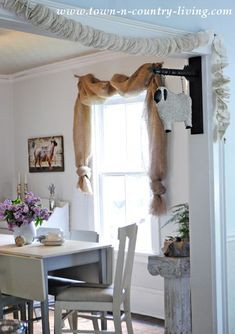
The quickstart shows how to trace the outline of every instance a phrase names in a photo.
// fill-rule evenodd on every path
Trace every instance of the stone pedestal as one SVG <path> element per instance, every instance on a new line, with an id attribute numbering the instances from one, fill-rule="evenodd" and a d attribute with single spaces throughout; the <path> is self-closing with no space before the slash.
<path id="1" fill-rule="evenodd" d="M 150 274 L 164 276 L 164 288 L 165 310 L 165 334 L 192 334 L 191 325 L 191 309 L 190 286 L 190 261 L 189 257 L 174 257 L 176 258 L 161 256 L 149 256 L 148 263 L 148 269 Z"/>

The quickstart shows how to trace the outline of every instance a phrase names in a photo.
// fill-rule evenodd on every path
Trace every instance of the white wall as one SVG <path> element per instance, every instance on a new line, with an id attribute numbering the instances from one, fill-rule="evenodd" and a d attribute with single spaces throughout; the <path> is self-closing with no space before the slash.
<path id="1" fill-rule="evenodd" d="M 1 164 L 0 171 L 0 200 L 11 197 L 13 189 L 14 182 L 14 144 L 15 128 L 13 119 L 12 104 L 12 86 L 10 83 L 6 83 L 0 82 L 0 144 L 1 142 L 0 149 Z"/>
<path id="2" fill-rule="evenodd" d="M 56 198 L 60 200 L 68 200 L 72 202 L 74 195 L 74 191 L 76 182 L 72 138 L 73 106 L 76 93 L 76 84 L 72 77 L 72 73 L 68 72 L 62 73 L 55 73 L 51 75 L 44 75 L 19 81 L 13 84 L 13 97 L 14 119 L 17 125 L 15 133 L 16 159 L 16 172 L 20 172 L 23 176 L 27 171 L 29 190 L 42 197 L 49 197 L 48 187 L 50 183 L 54 183 L 56 187 Z M 64 135 L 65 168 L 65 172 L 35 173 L 28 173 L 28 149 L 27 142 L 28 138 L 46 136 L 52 136 L 55 135 Z M 81 209 L 78 208 L 77 213 L 79 218 Z"/>

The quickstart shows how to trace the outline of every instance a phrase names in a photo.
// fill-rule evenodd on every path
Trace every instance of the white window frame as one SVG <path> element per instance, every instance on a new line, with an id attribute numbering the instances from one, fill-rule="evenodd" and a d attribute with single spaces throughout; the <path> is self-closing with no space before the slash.
<path id="1" fill-rule="evenodd" d="M 109 171 L 100 173 L 98 167 L 100 163 L 100 158 L 103 154 L 102 149 L 100 146 L 101 143 L 96 141 L 96 138 L 101 138 L 103 131 L 103 106 L 106 105 L 114 105 L 118 104 L 140 102 L 144 101 L 145 96 L 142 94 L 135 97 L 130 98 L 126 99 L 125 97 L 115 96 L 111 98 L 106 101 L 104 105 L 98 105 L 93 106 L 93 136 L 92 140 L 93 154 L 93 179 L 94 201 L 94 222 L 95 230 L 99 231 L 102 240 L 104 228 L 103 219 L 103 213 L 100 207 L 100 203 L 103 196 L 102 191 L 102 177 L 104 176 L 133 175 L 147 175 L 147 172 L 129 172 L 125 171 L 121 172 L 111 172 Z M 150 221 L 151 229 L 150 233 L 151 237 L 151 246 L 149 252 L 141 250 L 140 252 L 138 249 L 136 253 L 143 254 L 152 254 L 160 251 L 161 243 L 161 234 L 159 218 L 151 215 Z"/>

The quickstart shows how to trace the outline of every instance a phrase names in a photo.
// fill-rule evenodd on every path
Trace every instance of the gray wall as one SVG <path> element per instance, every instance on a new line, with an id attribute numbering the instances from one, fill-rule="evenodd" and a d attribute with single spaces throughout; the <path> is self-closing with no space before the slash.
<path id="1" fill-rule="evenodd" d="M 0 146 L 0 159 L 1 163 L 0 172 L 0 200 L 7 198 L 12 195 L 14 181 L 13 183 L 14 178 L 15 147 L 14 145 L 15 129 L 15 125 L 13 117 L 12 100 L 12 85 L 9 83 L 0 83 Z"/>

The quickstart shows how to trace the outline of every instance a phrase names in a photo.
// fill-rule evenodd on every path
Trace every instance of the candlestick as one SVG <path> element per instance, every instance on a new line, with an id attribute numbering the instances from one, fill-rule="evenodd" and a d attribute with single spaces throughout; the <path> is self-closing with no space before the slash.
<path id="1" fill-rule="evenodd" d="M 28 192 L 28 184 L 26 183 L 24 183 L 24 197 Z M 27 181 L 27 180 L 26 179 L 26 181 Z"/>
<path id="2" fill-rule="evenodd" d="M 18 176 L 17 189 L 17 198 L 21 199 L 21 179 L 20 172 L 18 172 Z"/>
<path id="3" fill-rule="evenodd" d="M 17 198 L 21 199 L 21 185 L 19 182 L 17 185 Z"/>

